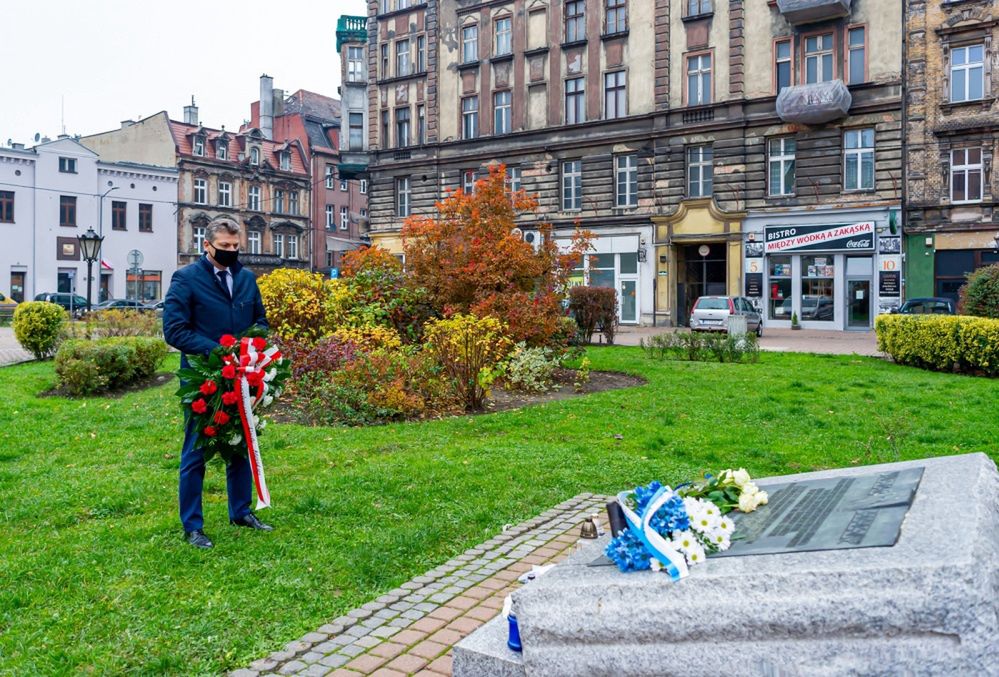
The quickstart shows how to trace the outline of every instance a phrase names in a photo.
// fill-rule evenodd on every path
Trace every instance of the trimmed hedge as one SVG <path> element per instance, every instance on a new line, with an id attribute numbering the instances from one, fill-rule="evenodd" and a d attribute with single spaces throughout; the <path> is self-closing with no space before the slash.
<path id="1" fill-rule="evenodd" d="M 75 339 L 64 342 L 56 354 L 55 365 L 59 386 L 73 396 L 88 395 L 125 386 L 153 375 L 167 353 L 167 346 L 162 339 L 148 337 L 115 337 L 91 341 Z"/>
<path id="2" fill-rule="evenodd" d="M 875 325 L 879 350 L 885 352 L 897 363 L 938 371 L 957 372 L 995 376 L 999 375 L 999 320 L 979 317 L 960 316 L 881 315 L 877 319 Z"/>
<path id="3" fill-rule="evenodd" d="M 42 301 L 30 301 L 17 305 L 13 317 L 13 326 L 15 337 L 24 349 L 32 353 L 35 358 L 40 360 L 49 357 L 57 348 L 68 315 L 64 309 L 56 304 Z"/>

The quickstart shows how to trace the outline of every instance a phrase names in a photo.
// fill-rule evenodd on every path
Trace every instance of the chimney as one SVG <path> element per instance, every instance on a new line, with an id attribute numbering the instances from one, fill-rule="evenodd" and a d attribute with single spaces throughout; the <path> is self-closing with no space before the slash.
<path id="1" fill-rule="evenodd" d="M 273 139 L 273 115 L 274 111 L 273 86 L 273 79 L 269 76 L 265 74 L 260 76 L 260 129 L 265 139 Z"/>
<path id="2" fill-rule="evenodd" d="M 184 121 L 186 124 L 197 125 L 199 124 L 198 115 L 198 108 L 195 104 L 195 99 L 192 94 L 190 106 L 184 106 Z"/>
<path id="3" fill-rule="evenodd" d="M 121 121 L 121 129 L 124 129 L 129 127 L 133 125 L 134 123 L 130 118 L 129 120 L 125 120 Z"/>
<path id="4" fill-rule="evenodd" d="M 285 98 L 283 89 L 275 89 L 273 97 L 273 112 L 275 116 L 280 116 L 284 114 Z"/>

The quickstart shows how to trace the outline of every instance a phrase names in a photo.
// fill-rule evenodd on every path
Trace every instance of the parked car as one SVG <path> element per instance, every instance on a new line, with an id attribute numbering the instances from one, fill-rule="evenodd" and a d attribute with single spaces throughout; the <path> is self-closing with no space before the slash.
<path id="1" fill-rule="evenodd" d="M 0 292 L 0 317 L 7 318 L 11 317 L 17 305 L 17 302 L 8 296 Z"/>
<path id="2" fill-rule="evenodd" d="M 113 309 L 120 310 L 136 310 L 146 312 L 154 311 L 153 307 L 141 301 L 132 299 L 109 299 L 93 307 L 93 311 L 96 312 Z"/>
<path id="3" fill-rule="evenodd" d="M 64 293 L 39 293 L 34 298 L 35 301 L 47 301 L 59 305 L 71 313 L 71 315 L 77 316 L 81 313 L 86 311 L 87 303 L 86 299 L 76 294 Z"/>
<path id="4" fill-rule="evenodd" d="M 923 297 L 910 299 L 901 305 L 897 311 L 900 314 L 929 314 L 952 315 L 956 314 L 956 309 L 953 300 L 945 297 Z"/>
<path id="5" fill-rule="evenodd" d="M 746 317 L 748 331 L 754 332 L 759 336 L 763 335 L 762 317 L 748 298 L 728 296 L 702 296 L 695 301 L 689 321 L 690 328 L 695 331 L 728 331 L 728 317 L 732 315 L 742 315 Z"/>

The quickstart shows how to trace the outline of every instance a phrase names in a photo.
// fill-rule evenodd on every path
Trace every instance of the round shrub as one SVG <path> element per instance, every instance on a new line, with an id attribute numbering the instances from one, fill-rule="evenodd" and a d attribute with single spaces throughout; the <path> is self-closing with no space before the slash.
<path id="1" fill-rule="evenodd" d="M 524 342 L 520 342 L 515 347 L 506 364 L 505 377 L 506 382 L 511 388 L 527 392 L 541 393 L 550 390 L 553 384 L 554 376 L 558 363 L 554 358 L 551 349 L 539 347 L 527 347 Z"/>
<path id="2" fill-rule="evenodd" d="M 113 337 L 96 340 L 73 339 L 64 342 L 60 347 L 55 359 L 55 367 L 60 386 L 72 396 L 87 395 L 124 386 L 153 375 L 167 353 L 167 346 L 162 340 L 150 337 Z"/>
<path id="3" fill-rule="evenodd" d="M 258 284 L 271 328 L 280 338 L 304 341 L 313 341 L 328 334 L 342 319 L 342 310 L 350 304 L 350 292 L 343 284 L 319 274 L 297 269 L 278 269 L 260 278 Z"/>
<path id="4" fill-rule="evenodd" d="M 36 359 L 44 359 L 54 353 L 58 343 L 67 318 L 66 311 L 58 305 L 53 303 L 32 301 L 18 305 L 13 316 L 13 326 L 16 339 L 24 349 L 33 354 Z"/>
<path id="5" fill-rule="evenodd" d="M 963 314 L 992 318 L 999 318 L 999 263 L 980 268 L 969 275 L 967 284 L 961 288 L 959 305 Z"/>

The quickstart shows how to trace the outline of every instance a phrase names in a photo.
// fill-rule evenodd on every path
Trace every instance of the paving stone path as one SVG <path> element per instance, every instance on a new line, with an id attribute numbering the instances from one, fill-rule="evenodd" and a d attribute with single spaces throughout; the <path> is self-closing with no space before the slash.
<path id="1" fill-rule="evenodd" d="M 27 361 L 32 359 L 32 355 L 22 349 L 14 336 L 12 328 L 8 327 L 0 327 L 0 366 L 4 366 Z"/>
<path id="2" fill-rule="evenodd" d="M 247 667 L 230 673 L 230 677 L 257 677 L 263 675 L 296 675 L 344 677 L 367 675 L 386 677 L 451 675 L 452 646 L 500 612 L 505 597 L 520 585 L 516 579 L 534 566 L 559 561 L 571 552 L 579 538 L 580 524 L 587 515 L 602 512 L 608 497 L 582 493 L 532 519 L 511 528 L 384 595 L 336 619 Z"/>

